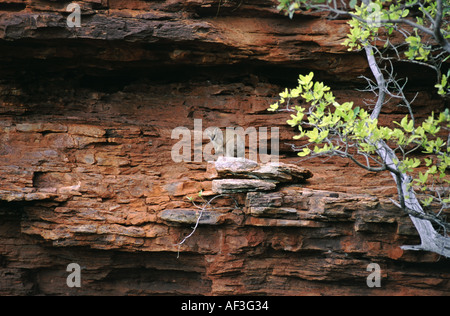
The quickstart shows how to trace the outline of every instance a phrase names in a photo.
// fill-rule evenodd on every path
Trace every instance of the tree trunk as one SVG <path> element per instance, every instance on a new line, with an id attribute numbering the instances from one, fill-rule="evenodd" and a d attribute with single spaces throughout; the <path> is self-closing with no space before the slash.
<path id="1" fill-rule="evenodd" d="M 377 143 L 377 153 L 385 164 L 391 171 L 393 177 L 397 184 L 399 198 L 401 206 L 406 211 L 409 209 L 421 214 L 425 214 L 420 203 L 416 197 L 413 190 L 406 190 L 411 179 L 405 174 L 400 172 L 398 166 L 394 162 L 396 158 L 394 151 L 383 141 Z M 450 237 L 441 235 L 436 231 L 429 220 L 422 219 L 409 215 L 421 238 L 421 245 L 409 246 L 400 247 L 405 250 L 421 250 L 435 252 L 450 259 Z M 371 119 L 377 119 L 384 103 L 386 91 L 386 82 L 382 73 L 377 64 L 373 50 L 370 45 L 366 45 L 365 50 L 369 65 L 378 85 L 378 98 L 374 109 L 371 115 Z M 363 0 L 367 4 L 371 2 L 368 0 Z"/>
<path id="2" fill-rule="evenodd" d="M 402 173 L 398 170 L 398 166 L 394 163 L 395 153 L 385 142 L 381 141 L 378 144 L 377 152 L 387 166 L 393 170 L 392 175 L 397 184 L 399 199 L 404 201 L 404 205 L 401 207 L 412 210 L 420 214 L 425 214 L 420 203 L 416 197 L 413 190 L 407 190 L 410 179 L 406 174 Z M 450 259 L 450 238 L 439 234 L 432 225 L 430 221 L 422 219 L 409 215 L 414 225 L 418 232 L 421 239 L 421 244 L 413 246 L 407 245 L 400 247 L 405 250 L 421 250 L 435 252 Z"/>

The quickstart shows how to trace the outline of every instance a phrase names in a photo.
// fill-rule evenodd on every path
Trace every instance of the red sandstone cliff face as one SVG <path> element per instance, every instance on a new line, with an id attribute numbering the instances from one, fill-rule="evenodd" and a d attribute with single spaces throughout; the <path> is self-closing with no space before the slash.
<path id="1" fill-rule="evenodd" d="M 363 171 L 343 160 L 312 160 L 302 163 L 314 176 L 301 183 L 287 184 L 265 193 L 238 193 L 234 195 L 239 205 L 228 199 L 217 199 L 217 206 L 226 207 L 200 224 L 196 232 L 180 247 L 176 246 L 192 229 L 195 207 L 185 198 L 203 190 L 205 198 L 213 197 L 212 181 L 217 175 L 206 162 L 173 162 L 170 151 L 177 140 L 171 139 L 172 130 L 181 125 L 193 130 L 194 119 L 203 119 L 203 126 L 279 127 L 282 162 L 298 162 L 288 144 L 295 132 L 285 125 L 285 114 L 267 114 L 266 109 L 284 87 L 295 85 L 298 73 L 314 70 L 319 78 L 331 85 L 341 100 L 351 99 L 362 104 L 370 95 L 355 92 L 354 87 L 362 87 L 357 77 L 368 72 L 363 55 L 349 53 L 339 44 L 346 33 L 345 21 L 330 21 L 318 16 L 299 16 L 290 21 L 276 11 L 276 0 L 224 1 L 218 8 L 218 1 L 123 1 L 119 0 L 78 1 L 82 9 L 81 28 L 67 28 L 66 1 L 0 1 L 0 285 L 0 295 L 56 294 L 184 294 L 355 295 L 450 294 L 450 266 L 448 261 L 429 253 L 403 252 L 398 246 L 418 243 L 418 237 L 408 218 L 396 210 L 387 200 L 396 192 L 390 175 L 377 176 Z M 421 80 L 415 86 L 420 93 L 415 104 L 419 119 L 432 108 L 439 109 L 445 106 Z M 82 267 L 82 285 L 79 289 L 66 287 L 67 265 L 73 261 Z M 378 263 L 382 270 L 382 287 L 373 289 L 366 286 L 368 263 Z M 387 123 L 400 118 L 405 114 L 391 103 L 382 118 Z M 399 68 L 413 80 L 428 76 L 426 70 Z"/>

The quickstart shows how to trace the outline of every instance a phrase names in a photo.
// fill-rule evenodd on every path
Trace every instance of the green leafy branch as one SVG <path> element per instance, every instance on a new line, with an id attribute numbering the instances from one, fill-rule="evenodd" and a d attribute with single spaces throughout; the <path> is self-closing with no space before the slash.
<path id="1" fill-rule="evenodd" d="M 410 184 L 408 190 L 415 186 L 421 192 L 432 192 L 437 182 L 447 189 L 421 199 L 424 206 L 430 206 L 433 201 L 441 202 L 442 206 L 441 211 L 449 207 L 450 203 L 449 178 L 446 171 L 450 168 L 450 146 L 439 135 L 442 130 L 450 128 L 450 113 L 448 109 L 436 115 L 434 113 L 418 126 L 414 126 L 414 120 L 407 115 L 399 122 L 394 122 L 394 127 L 380 126 L 377 119 L 373 119 L 364 108 L 354 106 L 353 102 L 337 103 L 331 89 L 321 82 L 313 81 L 313 72 L 305 76 L 300 74 L 298 81 L 298 86 L 292 89 L 287 89 L 281 93 L 279 101 L 271 105 L 268 111 L 277 111 L 281 105 L 291 103 L 291 99 L 300 99 L 309 104 L 309 108 L 296 105 L 288 107 L 292 113 L 286 123 L 300 132 L 293 139 L 306 141 L 306 144 L 295 148 L 300 157 L 313 156 L 337 156 L 350 159 L 359 166 L 369 171 L 378 172 L 387 170 L 396 173 L 406 173 L 418 176 Z M 380 141 L 387 143 L 396 152 L 395 168 L 384 159 L 378 156 L 379 145 Z M 433 158 L 426 157 L 422 159 L 410 156 L 421 149 L 424 154 L 433 155 Z"/>
<path id="2" fill-rule="evenodd" d="M 436 87 L 441 96 L 450 95 L 449 73 L 443 75 L 442 67 L 450 56 L 450 3 L 446 0 L 380 0 L 350 1 L 348 7 L 343 3 L 332 0 L 279 0 L 279 9 L 292 18 L 297 11 L 326 11 L 337 16 L 347 16 L 351 18 L 348 22 L 350 28 L 343 45 L 347 46 L 349 51 L 360 50 L 369 45 L 373 47 L 381 47 L 394 52 L 396 60 L 420 64 L 431 68 L 437 73 L 437 82 Z M 399 44 L 391 39 L 395 33 L 404 38 L 404 42 Z"/>
<path id="3" fill-rule="evenodd" d="M 291 90 L 287 89 L 280 95 L 280 100 L 270 106 L 270 111 L 283 110 L 291 114 L 288 124 L 300 131 L 294 138 L 304 141 L 302 146 L 292 146 L 300 156 L 338 156 L 348 158 L 361 167 L 373 172 L 389 171 L 397 183 L 398 201 L 393 203 L 408 213 L 420 236 L 421 245 L 402 246 L 402 249 L 431 251 L 450 258 L 450 239 L 447 233 L 450 227 L 441 212 L 449 206 L 449 185 L 446 173 L 448 166 L 448 143 L 441 136 L 449 126 L 449 115 L 448 110 L 435 116 L 433 112 L 423 124 L 416 124 L 411 104 L 415 98 L 408 100 L 404 92 L 407 81 L 397 80 L 394 70 L 395 61 L 407 62 L 429 67 L 436 72 L 437 82 L 435 86 L 441 96 L 449 96 L 450 88 L 446 63 L 450 57 L 449 28 L 450 3 L 446 0 L 372 0 L 350 1 L 349 8 L 343 1 L 329 0 L 279 0 L 279 8 L 292 18 L 296 12 L 314 11 L 328 13 L 328 18 L 350 17 L 348 35 L 343 44 L 348 46 L 351 51 L 364 49 L 370 69 L 375 80 L 364 77 L 370 86 L 366 89 L 377 95 L 371 115 L 361 107 L 354 107 L 352 102 L 338 103 L 328 87 L 319 82 L 313 82 L 313 73 L 299 78 L 299 86 Z M 392 98 L 398 99 L 410 114 L 392 126 L 380 126 L 378 121 L 383 105 Z M 308 108 L 292 105 L 295 97 L 309 104 Z M 440 202 L 441 208 L 437 214 L 423 207 L 433 206 Z M 421 160 L 416 153 L 421 150 L 429 156 Z M 437 232 L 432 223 L 443 229 L 443 234 Z"/>

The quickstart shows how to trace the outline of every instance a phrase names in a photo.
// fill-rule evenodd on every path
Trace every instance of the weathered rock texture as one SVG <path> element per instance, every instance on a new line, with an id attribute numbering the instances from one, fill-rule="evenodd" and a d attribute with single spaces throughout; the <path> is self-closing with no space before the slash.
<path id="1" fill-rule="evenodd" d="M 418 243 L 418 237 L 408 218 L 399 212 L 388 200 L 396 191 L 388 174 L 380 176 L 360 170 L 345 160 L 309 160 L 300 165 L 315 175 L 303 182 L 287 180 L 270 186 L 267 191 L 233 193 L 233 197 L 217 198 L 201 220 L 195 233 L 179 248 L 178 243 L 191 232 L 199 212 L 185 196 L 196 196 L 201 189 L 206 200 L 214 197 L 212 181 L 242 178 L 234 174 L 225 175 L 201 162 L 173 162 L 170 151 L 178 139 L 171 139 L 172 130 L 180 125 L 192 129 L 194 118 L 203 119 L 203 126 L 280 127 L 280 161 L 287 163 L 298 163 L 289 146 L 295 131 L 285 126 L 286 114 L 268 114 L 266 109 L 284 87 L 295 86 L 298 73 L 314 70 L 318 77 L 332 86 L 339 100 L 353 100 L 363 107 L 363 99 L 373 96 L 353 89 L 364 83 L 356 76 L 368 73 L 364 55 L 348 53 L 340 43 L 348 30 L 344 20 L 325 20 L 319 16 L 297 16 L 292 21 L 277 12 L 275 0 L 220 1 L 206 0 L 131 1 L 113 0 L 78 1 L 82 9 L 82 28 L 66 27 L 66 1 L 2 0 L 0 4 L 0 200 L 0 295 L 131 294 L 190 294 L 355 295 L 450 294 L 450 262 L 429 253 L 401 251 L 400 245 Z M 432 93 L 433 76 L 424 69 L 400 67 L 419 91 L 415 104 L 418 121 L 432 108 L 439 111 L 445 105 Z M 66 287 L 67 265 L 73 261 L 82 267 L 82 285 L 79 289 Z M 378 263 L 382 270 L 382 287 L 371 289 L 366 284 L 368 263 Z M 406 112 L 391 102 L 382 115 L 382 122 L 399 121 Z M 286 180 L 286 172 L 266 167 L 259 175 L 276 174 Z"/>

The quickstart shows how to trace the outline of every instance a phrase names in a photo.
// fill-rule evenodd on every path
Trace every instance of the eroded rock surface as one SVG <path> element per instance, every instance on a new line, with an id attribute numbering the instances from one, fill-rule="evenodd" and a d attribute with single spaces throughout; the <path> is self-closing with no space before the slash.
<path id="1" fill-rule="evenodd" d="M 295 131 L 286 126 L 286 113 L 269 114 L 266 110 L 285 87 L 294 87 L 299 73 L 315 71 L 317 78 L 332 86 L 338 101 L 351 99 L 360 106 L 373 95 L 353 89 L 364 88 L 365 82 L 355 78 L 368 72 L 364 55 L 348 53 L 340 43 L 347 32 L 346 21 L 299 15 L 291 20 L 278 13 L 273 0 L 223 1 L 220 9 L 215 1 L 184 0 L 158 1 L 78 1 L 82 9 L 82 28 L 67 28 L 66 1 L 0 1 L 0 185 L 0 295 L 130 294 L 174 294 L 365 295 L 450 295 L 450 262 L 430 253 L 403 251 L 398 246 L 418 243 L 418 237 L 408 217 L 398 211 L 387 198 L 395 196 L 395 186 L 389 174 L 379 176 L 362 170 L 342 159 L 298 161 L 290 146 Z M 174 162 L 170 152 L 178 140 L 171 137 L 174 128 L 181 126 L 193 131 L 194 119 L 202 119 L 204 129 L 210 126 L 279 127 L 280 162 L 291 166 L 273 164 L 211 168 L 206 161 Z M 186 197 L 191 197 L 200 205 L 213 197 L 213 181 L 237 180 L 270 182 L 270 190 L 262 192 L 232 191 L 212 202 L 194 234 L 179 248 L 178 243 L 191 232 L 199 210 Z M 400 73 L 408 75 L 419 91 L 415 103 L 416 120 L 421 120 L 432 108 L 438 111 L 446 105 L 433 93 L 434 75 L 421 68 L 399 68 Z M 67 265 L 74 262 L 82 266 L 82 285 L 79 289 L 66 287 Z M 394 99 L 384 109 L 379 122 L 389 124 L 404 117 L 406 109 L 397 107 Z M 382 271 L 382 287 L 370 289 L 366 284 L 368 263 L 379 263 Z"/>

